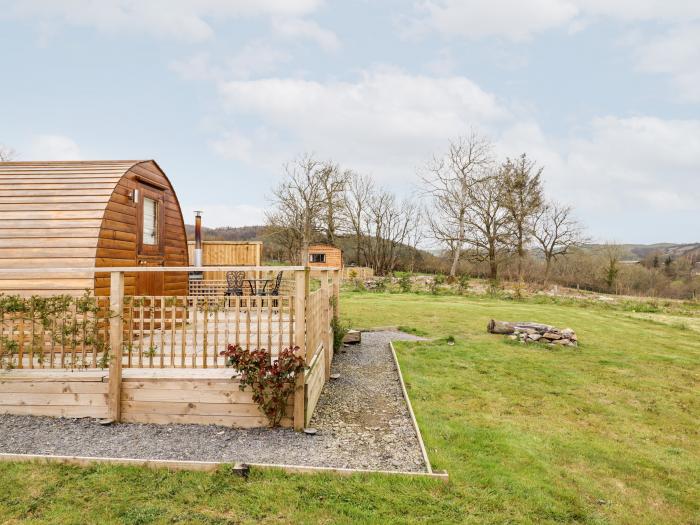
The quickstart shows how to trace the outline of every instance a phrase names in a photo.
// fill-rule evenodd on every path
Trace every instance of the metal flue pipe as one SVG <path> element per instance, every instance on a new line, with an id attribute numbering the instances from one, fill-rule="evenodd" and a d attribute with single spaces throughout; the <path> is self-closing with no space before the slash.
<path id="1" fill-rule="evenodd" d="M 193 265 L 196 267 L 202 267 L 202 242 L 201 219 L 202 210 L 195 210 L 195 241 Z M 201 280 L 203 277 L 203 273 L 199 271 L 190 272 L 190 280 Z"/>
<path id="2" fill-rule="evenodd" d="M 201 217 L 202 211 L 198 210 L 195 210 L 195 237 L 194 260 L 194 266 L 202 266 L 202 240 L 201 221 Z"/>

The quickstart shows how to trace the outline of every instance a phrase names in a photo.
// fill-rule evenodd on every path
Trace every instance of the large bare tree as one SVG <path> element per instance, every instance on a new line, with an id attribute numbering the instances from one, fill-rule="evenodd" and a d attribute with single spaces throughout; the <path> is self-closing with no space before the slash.
<path id="1" fill-rule="evenodd" d="M 365 240 L 365 256 L 370 266 L 380 275 L 384 275 L 393 271 L 396 267 L 400 250 L 411 234 L 411 230 L 416 226 L 416 214 L 418 214 L 418 206 L 410 200 L 398 201 L 395 195 L 383 189 L 380 189 L 370 194 L 363 220 L 363 232 Z"/>
<path id="2" fill-rule="evenodd" d="M 324 187 L 324 172 L 328 169 L 328 165 L 307 154 L 300 157 L 294 161 L 284 165 L 284 179 L 272 192 L 271 202 L 274 208 L 266 214 L 268 226 L 273 234 L 286 246 L 290 260 L 301 260 L 302 264 L 308 262 L 308 246 L 318 234 L 326 205 Z"/>
<path id="3" fill-rule="evenodd" d="M 565 256 L 574 248 L 580 246 L 587 241 L 584 237 L 582 228 L 572 216 L 572 207 L 553 202 L 543 205 L 534 217 L 533 228 L 533 237 L 545 260 L 545 267 L 543 284 L 547 286 L 553 262 L 559 258 Z"/>
<path id="4" fill-rule="evenodd" d="M 344 222 L 348 233 L 354 236 L 355 252 L 355 257 L 357 265 L 362 264 L 362 259 L 364 255 L 364 249 L 365 233 L 364 229 L 365 221 L 364 219 L 367 212 L 370 196 L 374 194 L 374 184 L 370 176 L 354 173 L 350 173 L 348 182 L 344 197 Z"/>
<path id="5" fill-rule="evenodd" d="M 527 245 L 532 238 L 534 221 L 544 204 L 541 176 L 543 168 L 539 167 L 524 153 L 515 159 L 508 159 L 501 167 L 503 207 L 507 210 L 509 216 L 513 242 L 518 260 L 517 267 L 518 280 L 522 282 L 523 278 L 523 263 L 527 254 Z"/>
<path id="6" fill-rule="evenodd" d="M 445 155 L 434 158 L 421 175 L 423 191 L 431 197 L 433 208 L 428 217 L 428 224 L 433 238 L 451 251 L 452 260 L 449 274 L 455 277 L 467 237 L 467 219 L 472 198 L 471 187 L 484 176 L 484 172 L 493 164 L 492 151 L 492 144 L 473 130 L 469 135 L 450 141 Z"/>
<path id="7" fill-rule="evenodd" d="M 470 256 L 473 260 L 487 262 L 489 266 L 489 277 L 492 283 L 497 283 L 499 266 L 505 254 L 511 252 L 511 222 L 509 212 L 504 208 L 502 195 L 503 183 L 499 170 L 493 170 L 489 176 L 478 179 L 470 187 L 468 205 L 465 224 L 465 244 L 471 248 Z"/>
<path id="8" fill-rule="evenodd" d="M 343 170 L 336 164 L 326 163 L 319 172 L 319 175 L 323 193 L 322 228 L 327 242 L 332 245 L 336 244 L 337 233 L 340 228 L 340 223 L 344 215 L 345 197 L 346 190 L 350 179 L 350 172 L 347 170 Z"/>

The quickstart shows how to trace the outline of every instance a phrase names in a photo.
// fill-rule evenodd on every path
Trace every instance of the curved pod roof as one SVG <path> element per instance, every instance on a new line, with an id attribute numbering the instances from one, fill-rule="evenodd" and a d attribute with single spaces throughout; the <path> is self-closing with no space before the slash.
<path id="1" fill-rule="evenodd" d="M 27 293 L 50 291 L 54 293 L 74 293 L 94 287 L 94 268 L 101 265 L 97 260 L 101 232 L 105 226 L 106 212 L 115 191 L 124 177 L 132 170 L 156 172 L 167 181 L 167 177 L 152 159 L 124 161 L 17 162 L 0 162 L 0 292 L 15 293 L 23 291 Z M 47 268 L 46 274 L 2 274 L 2 268 L 29 268 Z M 51 274 L 51 268 L 86 268 L 86 272 L 71 276 Z"/>

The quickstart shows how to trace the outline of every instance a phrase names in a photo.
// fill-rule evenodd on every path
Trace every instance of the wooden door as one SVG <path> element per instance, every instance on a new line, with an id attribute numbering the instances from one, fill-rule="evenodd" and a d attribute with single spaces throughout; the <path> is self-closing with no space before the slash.
<path id="1" fill-rule="evenodd" d="M 160 272 L 138 272 L 136 280 L 136 295 L 162 296 L 164 291 L 164 273 Z M 164 258 L 143 257 L 139 257 L 138 262 L 138 266 L 143 267 L 164 266 Z"/>
<path id="2" fill-rule="evenodd" d="M 142 183 L 140 188 L 141 192 L 138 217 L 138 244 L 137 265 L 143 267 L 165 266 L 164 220 L 164 194 L 162 190 Z M 164 294 L 164 272 L 138 272 L 136 282 L 136 295 L 144 295 L 159 296 Z"/>

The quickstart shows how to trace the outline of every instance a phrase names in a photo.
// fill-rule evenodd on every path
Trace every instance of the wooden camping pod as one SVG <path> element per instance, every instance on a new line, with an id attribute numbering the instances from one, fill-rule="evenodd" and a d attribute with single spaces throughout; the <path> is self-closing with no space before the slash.
<path id="1" fill-rule="evenodd" d="M 342 268 L 343 264 L 342 255 L 342 251 L 340 248 L 327 244 L 314 244 L 309 246 L 309 256 L 308 265 L 312 267 L 329 268 Z"/>
<path id="2" fill-rule="evenodd" d="M 185 227 L 177 197 L 167 177 L 154 160 L 137 161 L 0 162 L 0 293 L 28 295 L 82 294 L 88 289 L 96 295 L 109 295 L 109 274 L 94 271 L 99 267 L 122 266 L 186 266 L 188 261 Z M 125 273 L 125 293 L 129 295 L 187 295 L 188 278 L 186 272 L 170 273 Z M 43 268 L 47 273 L 8 273 L 2 269 Z M 51 271 L 57 268 L 85 268 L 85 273 L 67 275 Z M 144 220 L 149 224 L 144 238 Z"/>

